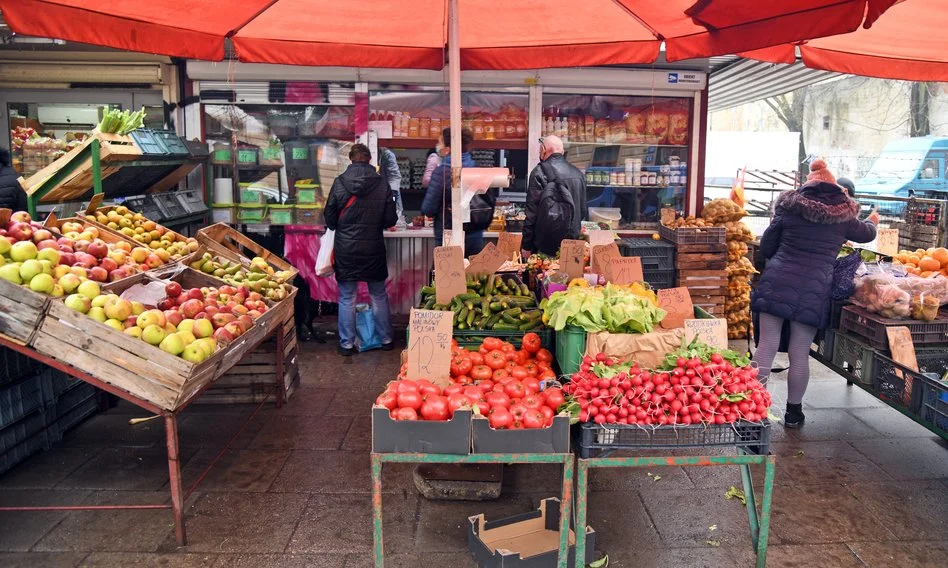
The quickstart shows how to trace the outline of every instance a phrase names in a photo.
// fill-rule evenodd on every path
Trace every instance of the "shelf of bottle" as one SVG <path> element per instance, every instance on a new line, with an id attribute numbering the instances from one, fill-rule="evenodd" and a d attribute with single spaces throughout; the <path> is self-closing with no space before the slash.
<path id="1" fill-rule="evenodd" d="M 591 142 L 585 141 L 572 141 L 568 139 L 563 139 L 564 145 L 585 146 L 612 146 L 635 147 L 658 148 L 663 148 L 688 149 L 689 145 L 653 144 L 644 142 L 640 143 L 633 142 L 603 141 L 595 141 Z"/>
<path id="2" fill-rule="evenodd" d="M 594 188 L 603 188 L 610 187 L 616 189 L 665 189 L 670 188 L 672 189 L 685 188 L 686 184 L 653 185 L 631 185 L 609 184 L 592 184 L 586 183 L 587 188 L 593 187 Z"/>
<path id="3" fill-rule="evenodd" d="M 433 149 L 437 143 L 437 139 L 419 138 L 410 138 L 399 137 L 395 138 L 378 139 L 378 144 L 383 147 L 399 149 Z M 529 147 L 526 139 L 496 139 L 494 140 L 473 140 L 469 149 L 476 150 L 486 149 L 493 150 L 525 150 Z"/>

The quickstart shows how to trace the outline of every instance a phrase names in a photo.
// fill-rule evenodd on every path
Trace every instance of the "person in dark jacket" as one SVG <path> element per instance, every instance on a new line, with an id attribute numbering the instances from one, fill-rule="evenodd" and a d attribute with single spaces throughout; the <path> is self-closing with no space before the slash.
<path id="1" fill-rule="evenodd" d="M 451 164 L 450 147 L 451 133 L 450 128 L 444 128 L 438 143 L 438 149 L 443 158 L 442 163 L 434 168 L 421 207 L 421 213 L 427 216 L 434 217 L 434 233 L 436 246 L 442 246 L 444 228 L 451 229 L 452 210 L 451 197 Z M 480 253 L 484 246 L 483 230 L 471 230 L 465 225 L 465 242 L 464 255 L 468 256 Z M 469 146 L 473 139 L 473 135 L 470 129 L 464 128 L 461 133 L 462 151 L 462 167 L 477 167 L 469 151 Z M 497 190 L 489 190 L 490 198 L 496 199 Z"/>
<path id="2" fill-rule="evenodd" d="M 0 208 L 6 208 L 15 211 L 24 211 L 28 210 L 27 195 L 18 182 L 18 175 L 12 166 L 10 152 L 6 149 L 0 147 Z"/>
<path id="3" fill-rule="evenodd" d="M 875 239 L 878 215 L 873 213 L 868 221 L 859 221 L 860 206 L 839 186 L 823 160 L 817 158 L 811 165 L 807 183 L 796 190 L 782 193 L 776 201 L 774 218 L 760 240 L 760 253 L 768 260 L 759 283 L 752 295 L 752 310 L 759 313 L 759 343 L 754 359 L 759 368 L 759 376 L 763 382 L 768 378 L 779 344 L 784 321 L 790 321 L 788 395 L 784 426 L 797 429 L 804 424 L 802 401 L 809 378 L 809 349 L 818 329 L 827 327 L 830 318 L 834 263 L 842 244 L 848 240 L 861 243 Z"/>
<path id="4" fill-rule="evenodd" d="M 346 357 L 356 352 L 355 300 L 358 282 L 367 282 L 376 326 L 382 337 L 382 349 L 392 350 L 393 333 L 385 284 L 388 274 L 383 230 L 394 225 L 397 220 L 394 194 L 370 162 L 371 156 L 369 148 L 362 144 L 354 144 L 349 154 L 352 163 L 333 183 L 324 211 L 326 226 L 335 231 L 333 266 L 339 289 L 339 352 Z"/>
<path id="5" fill-rule="evenodd" d="M 523 230 L 522 246 L 525 259 L 531 252 L 538 252 L 551 256 L 557 255 L 561 240 L 578 238 L 581 233 L 581 223 L 588 217 L 585 178 L 583 172 L 567 161 L 562 140 L 556 136 L 548 136 L 540 139 L 540 159 L 542 163 L 536 166 L 530 174 L 525 205 L 526 209 L 526 217 Z M 570 234 L 549 234 L 542 230 L 542 219 L 538 219 L 538 208 L 542 191 L 547 182 L 558 181 L 565 185 L 573 199 L 574 213 Z M 553 180 L 544 174 L 544 170 L 553 172 Z"/>

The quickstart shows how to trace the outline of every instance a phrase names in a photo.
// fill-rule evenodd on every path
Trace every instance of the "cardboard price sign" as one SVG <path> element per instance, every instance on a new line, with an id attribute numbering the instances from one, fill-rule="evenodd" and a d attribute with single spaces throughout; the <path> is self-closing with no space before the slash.
<path id="1" fill-rule="evenodd" d="M 454 297 L 467 292 L 463 254 L 460 246 L 443 246 L 434 248 L 434 258 L 436 301 L 440 304 L 450 304 Z"/>
<path id="2" fill-rule="evenodd" d="M 592 269 L 594 273 L 603 275 L 607 281 L 611 281 L 612 267 L 612 259 L 622 258 L 617 244 L 614 242 L 608 244 L 593 246 L 591 255 Z"/>
<path id="3" fill-rule="evenodd" d="M 892 360 L 914 371 L 919 371 L 914 344 L 909 328 L 904 326 L 893 326 L 891 327 L 886 327 L 886 332 L 888 341 L 892 355 Z M 911 376 L 905 374 L 904 379 L 905 385 L 903 395 L 903 401 L 907 406 L 910 405 L 912 396 L 912 386 L 913 380 Z M 903 378 L 903 374 L 901 370 L 895 369 L 896 377 Z"/>
<path id="4" fill-rule="evenodd" d="M 470 262 L 466 270 L 466 274 L 491 274 L 497 271 L 503 265 L 506 260 L 499 248 L 492 243 L 487 243 L 481 252 L 469 258 Z"/>
<path id="5" fill-rule="evenodd" d="M 668 226 L 675 221 L 677 215 L 675 209 L 671 208 L 661 208 L 660 213 L 660 218 L 661 224 Z"/>
<path id="6" fill-rule="evenodd" d="M 498 242 L 497 246 L 506 260 L 512 259 L 515 255 L 521 251 L 522 241 L 522 233 L 502 232 L 498 234 Z"/>
<path id="7" fill-rule="evenodd" d="M 631 284 L 635 282 L 641 282 L 644 278 L 641 260 L 639 257 L 621 257 L 611 259 L 611 276 L 610 281 L 616 284 L 625 285 Z"/>
<path id="8" fill-rule="evenodd" d="M 657 291 L 658 306 L 668 312 L 661 323 L 661 327 L 667 329 L 673 329 L 683 327 L 685 320 L 693 318 L 694 313 L 694 309 L 688 288 L 684 287 L 679 287 L 675 288 L 663 289 Z"/>
<path id="9" fill-rule="evenodd" d="M 585 241 L 577 240 L 562 240 L 560 250 L 560 271 L 565 273 L 570 280 L 583 277 L 585 252 Z"/>
<path id="10" fill-rule="evenodd" d="M 85 212 L 86 216 L 87 215 L 91 214 L 99 208 L 104 198 L 104 194 L 100 194 L 93 195 Z"/>
<path id="11" fill-rule="evenodd" d="M 886 255 L 893 256 L 899 253 L 899 229 L 883 228 L 877 229 L 877 252 Z"/>
<path id="12" fill-rule="evenodd" d="M 58 227 L 58 220 L 54 212 L 50 212 L 43 224 L 46 228 Z"/>
<path id="13" fill-rule="evenodd" d="M 716 318 L 711 319 L 687 319 L 684 321 L 685 329 L 685 339 L 690 342 L 694 337 L 714 348 L 723 349 L 728 349 L 727 326 L 727 320 Z"/>
<path id="14" fill-rule="evenodd" d="M 410 314 L 409 329 L 409 344 L 407 350 L 407 368 L 406 375 L 408 379 L 426 378 L 439 385 L 450 383 L 450 368 L 453 313 L 448 311 L 424 310 L 412 309 Z"/>

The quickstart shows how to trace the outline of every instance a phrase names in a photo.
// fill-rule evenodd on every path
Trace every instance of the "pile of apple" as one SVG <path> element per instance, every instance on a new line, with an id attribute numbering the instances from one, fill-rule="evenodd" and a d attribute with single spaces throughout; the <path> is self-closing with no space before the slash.
<path id="1" fill-rule="evenodd" d="M 199 245 L 195 239 L 180 237 L 159 224 L 147 218 L 140 213 L 133 212 L 124 206 L 118 206 L 106 212 L 97 211 L 93 214 L 87 215 L 87 219 L 95 221 L 136 241 L 154 251 L 163 251 L 167 253 L 170 259 L 176 260 L 181 257 L 197 250 Z"/>
<path id="2" fill-rule="evenodd" d="M 83 225 L 73 221 L 65 221 L 59 226 L 63 236 L 55 240 L 57 248 L 65 255 L 62 263 L 74 267 L 79 266 L 87 269 L 89 278 L 100 282 L 120 280 L 138 272 L 156 268 L 172 261 L 170 253 L 163 249 L 154 250 L 144 247 L 134 247 L 126 241 L 121 241 L 111 244 L 106 243 L 99 238 L 99 231 L 96 227 Z M 42 241 L 36 244 L 38 248 L 53 247 L 49 241 Z M 100 267 L 105 272 L 93 270 Z"/>

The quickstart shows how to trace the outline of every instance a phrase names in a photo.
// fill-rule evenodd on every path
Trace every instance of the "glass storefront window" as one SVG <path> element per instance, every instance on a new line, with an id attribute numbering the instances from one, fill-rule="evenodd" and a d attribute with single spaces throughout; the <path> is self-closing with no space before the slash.
<path id="1" fill-rule="evenodd" d="M 588 206 L 620 209 L 622 224 L 659 220 L 661 207 L 671 207 L 683 212 L 688 180 L 687 166 L 689 153 L 690 107 L 687 99 L 596 95 L 543 94 L 542 135 L 557 135 L 564 140 L 567 159 L 586 174 Z"/>

